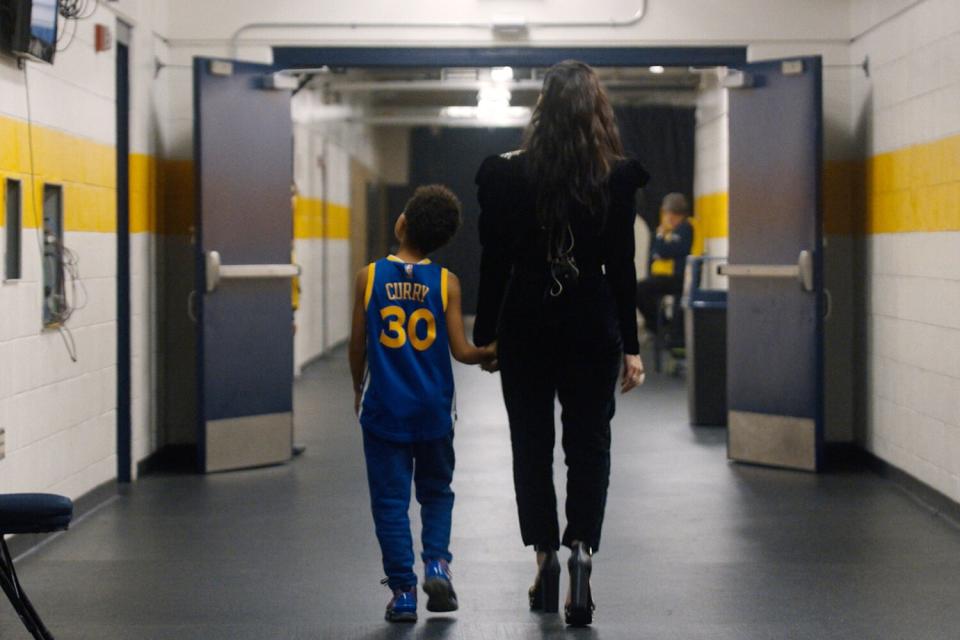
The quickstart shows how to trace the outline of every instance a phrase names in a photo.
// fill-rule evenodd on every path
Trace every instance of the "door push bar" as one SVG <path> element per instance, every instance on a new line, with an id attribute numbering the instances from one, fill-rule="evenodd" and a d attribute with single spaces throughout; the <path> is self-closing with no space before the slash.
<path id="1" fill-rule="evenodd" d="M 300 275 L 300 266 L 292 264 L 260 264 L 238 265 L 222 265 L 219 251 L 211 251 L 206 254 L 206 289 L 208 294 L 215 291 L 219 285 L 221 280 L 228 279 L 261 279 L 292 278 Z"/>
<path id="2" fill-rule="evenodd" d="M 812 253 L 804 249 L 799 255 L 797 265 L 745 265 L 727 264 L 718 266 L 718 274 L 738 278 L 794 278 L 798 280 L 804 291 L 810 292 L 814 290 L 813 263 Z"/>

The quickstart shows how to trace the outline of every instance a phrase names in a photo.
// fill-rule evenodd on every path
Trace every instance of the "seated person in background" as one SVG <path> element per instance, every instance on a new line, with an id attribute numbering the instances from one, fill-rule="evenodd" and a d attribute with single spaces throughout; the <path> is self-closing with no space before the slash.
<path id="1" fill-rule="evenodd" d="M 681 193 L 670 193 L 665 197 L 661 206 L 661 223 L 651 244 L 649 277 L 638 282 L 637 306 L 644 319 L 646 331 L 653 334 L 656 330 L 659 301 L 665 295 L 680 295 L 682 291 L 685 264 L 692 247 L 694 231 L 688 219 L 691 213 L 688 199 Z"/>

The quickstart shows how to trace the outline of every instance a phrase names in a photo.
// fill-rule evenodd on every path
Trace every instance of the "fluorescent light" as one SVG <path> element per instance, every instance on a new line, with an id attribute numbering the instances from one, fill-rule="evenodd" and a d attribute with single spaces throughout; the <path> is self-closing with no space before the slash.
<path id="1" fill-rule="evenodd" d="M 491 80 L 495 82 L 511 82 L 514 78 L 514 72 L 512 67 L 506 66 L 504 67 L 493 67 L 490 72 Z"/>
<path id="2" fill-rule="evenodd" d="M 654 74 L 661 74 L 665 72 L 665 68 L 659 65 L 649 66 L 649 71 Z"/>
<path id="3" fill-rule="evenodd" d="M 456 118 L 475 118 L 477 115 L 477 107 L 467 106 L 449 106 L 443 108 L 441 111 L 441 115 L 445 117 Z"/>
<path id="4" fill-rule="evenodd" d="M 480 89 L 478 93 L 478 102 L 491 102 L 505 103 L 508 107 L 512 96 L 512 95 L 508 88 L 500 86 L 487 86 Z"/>
<path id="5" fill-rule="evenodd" d="M 533 112 L 529 107 L 504 105 L 500 103 L 486 103 L 476 107 L 468 106 L 451 106 L 443 107 L 440 111 L 440 116 L 451 120 L 466 121 L 472 120 L 478 123 L 489 126 L 526 126 Z"/>
<path id="6" fill-rule="evenodd" d="M 478 118 L 482 120 L 498 120 L 503 118 L 510 108 L 511 91 L 501 86 L 489 86 L 481 89 L 478 94 L 478 101 L 477 110 Z"/>

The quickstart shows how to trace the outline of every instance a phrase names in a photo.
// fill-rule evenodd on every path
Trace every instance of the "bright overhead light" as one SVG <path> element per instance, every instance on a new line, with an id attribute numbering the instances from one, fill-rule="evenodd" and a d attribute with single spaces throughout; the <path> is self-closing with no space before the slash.
<path id="1" fill-rule="evenodd" d="M 665 72 L 665 68 L 659 65 L 649 66 L 649 71 L 652 73 L 657 74 L 661 74 Z"/>
<path id="2" fill-rule="evenodd" d="M 477 115 L 477 108 L 469 106 L 450 106 L 442 108 L 441 112 L 442 116 L 453 118 L 475 118 Z"/>
<path id="3" fill-rule="evenodd" d="M 512 67 L 506 66 L 504 67 L 493 67 L 490 72 L 491 80 L 495 82 L 511 82 L 514 78 L 514 72 Z"/>
<path id="4" fill-rule="evenodd" d="M 497 86 L 487 86 L 480 89 L 478 93 L 478 102 L 499 103 L 503 103 L 509 106 L 512 95 L 508 88 Z"/>
<path id="5" fill-rule="evenodd" d="M 488 126 L 525 126 L 532 115 L 532 111 L 529 107 L 495 105 L 485 104 L 477 107 L 465 106 L 448 106 L 440 109 L 440 116 L 453 120 L 472 120 Z"/>
<path id="6" fill-rule="evenodd" d="M 510 109 L 511 92 L 504 87 L 498 86 L 489 86 L 481 89 L 478 94 L 478 115 L 481 119 L 494 118 L 499 118 Z"/>

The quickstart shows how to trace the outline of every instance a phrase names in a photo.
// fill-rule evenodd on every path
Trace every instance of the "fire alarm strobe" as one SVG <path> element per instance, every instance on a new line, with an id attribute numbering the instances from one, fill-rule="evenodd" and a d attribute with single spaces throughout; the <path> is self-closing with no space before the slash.
<path id="1" fill-rule="evenodd" d="M 95 24 L 95 51 L 99 53 L 100 52 L 109 51 L 112 47 L 113 41 L 110 29 L 107 25 L 101 24 Z"/>

